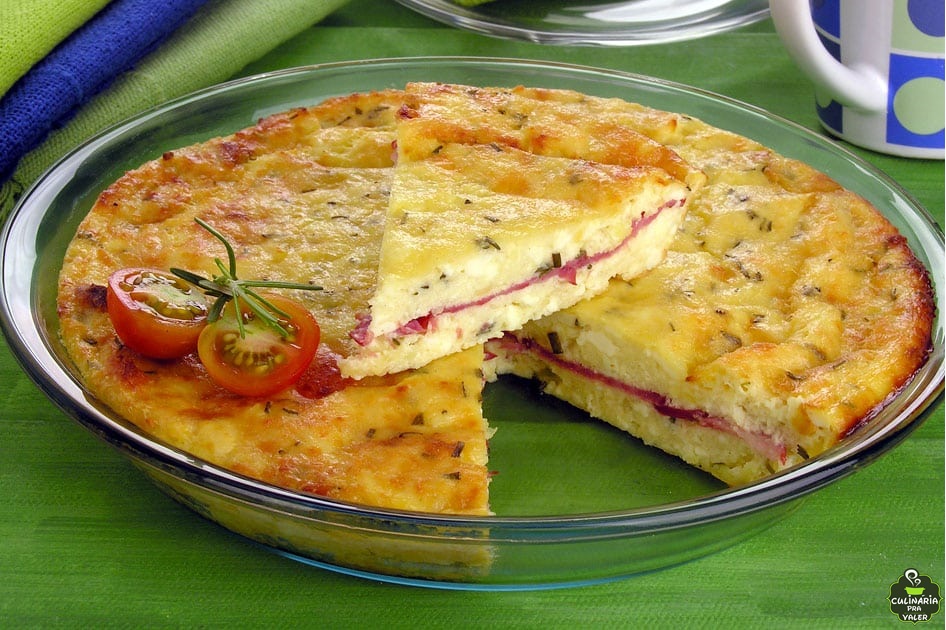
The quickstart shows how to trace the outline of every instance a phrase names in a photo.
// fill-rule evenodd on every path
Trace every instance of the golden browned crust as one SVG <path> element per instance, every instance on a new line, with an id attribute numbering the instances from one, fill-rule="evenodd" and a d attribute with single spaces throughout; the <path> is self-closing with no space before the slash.
<path id="1" fill-rule="evenodd" d="M 408 120 L 420 118 L 424 124 L 401 129 L 402 136 L 417 158 L 426 155 L 441 142 L 472 144 L 496 143 L 539 155 L 565 157 L 628 167 L 657 167 L 680 181 L 696 186 L 704 179 L 701 173 L 684 160 L 672 149 L 635 128 L 625 124 L 604 119 L 595 110 L 584 107 L 589 97 L 574 91 L 519 87 L 509 89 L 487 88 L 441 83 L 410 83 L 406 88 L 408 99 L 401 115 Z"/>

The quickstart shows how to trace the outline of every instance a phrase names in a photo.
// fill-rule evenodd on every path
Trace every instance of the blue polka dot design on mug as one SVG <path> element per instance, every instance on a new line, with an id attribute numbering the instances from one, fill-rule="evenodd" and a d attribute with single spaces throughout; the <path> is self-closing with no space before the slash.
<path id="1" fill-rule="evenodd" d="M 821 123 L 831 133 L 867 147 L 915 157 L 940 157 L 946 142 L 944 124 L 946 117 L 946 82 L 944 78 L 944 58 L 946 51 L 944 0 L 890 0 L 892 4 L 892 29 L 890 33 L 889 52 L 885 55 L 888 87 L 886 112 L 878 113 L 880 129 L 871 132 L 863 111 L 855 111 L 836 101 L 826 89 L 816 88 L 816 108 Z M 811 12 L 820 41 L 834 59 L 843 62 L 844 25 L 852 17 L 844 12 L 856 11 L 859 7 L 852 3 L 842 8 L 843 0 L 810 0 Z"/>
<path id="2" fill-rule="evenodd" d="M 887 142 L 892 144 L 935 149 L 944 147 L 946 136 L 944 125 L 946 106 L 946 39 L 943 34 L 946 27 L 946 4 L 941 0 L 898 0 L 895 4 L 888 83 Z"/>

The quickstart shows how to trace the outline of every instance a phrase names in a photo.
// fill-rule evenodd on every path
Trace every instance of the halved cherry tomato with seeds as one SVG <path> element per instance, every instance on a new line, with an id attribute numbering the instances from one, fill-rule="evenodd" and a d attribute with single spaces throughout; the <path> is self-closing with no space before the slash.
<path id="1" fill-rule="evenodd" d="M 199 336 L 206 324 L 209 307 L 206 297 L 201 291 L 169 272 L 144 268 L 131 268 L 116 271 L 109 277 L 106 296 L 108 314 L 119 338 L 126 346 L 143 355 L 158 359 L 168 359 L 180 357 L 196 350 Z"/>
<path id="2" fill-rule="evenodd" d="M 312 361 L 320 342 L 320 329 L 314 317 L 302 304 L 283 296 L 268 295 L 264 298 L 278 311 L 274 313 L 287 335 L 283 335 L 245 306 L 241 308 L 242 330 L 237 320 L 237 311 L 233 301 L 227 303 L 218 319 L 204 327 L 198 342 L 198 354 L 209 375 L 217 384 L 238 395 L 262 397 L 278 393 L 296 382 Z"/>

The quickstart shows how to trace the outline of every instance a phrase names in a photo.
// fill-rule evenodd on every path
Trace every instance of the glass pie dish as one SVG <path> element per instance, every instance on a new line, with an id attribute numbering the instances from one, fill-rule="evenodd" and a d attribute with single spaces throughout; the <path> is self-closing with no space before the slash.
<path id="1" fill-rule="evenodd" d="M 929 214 L 896 183 L 832 141 L 751 106 L 688 87 L 636 75 L 561 64 L 482 58 L 414 58 L 338 63 L 279 71 L 219 85 L 148 111 L 97 136 L 62 159 L 24 195 L 5 226 L 0 241 L 0 322 L 15 356 L 32 379 L 66 413 L 129 458 L 167 494 L 200 514 L 278 553 L 330 570 L 398 583 L 454 589 L 509 590 L 559 587 L 611 580 L 682 563 L 730 546 L 782 519 L 800 505 L 805 496 L 858 470 L 903 441 L 942 400 L 944 373 L 944 334 L 942 318 L 936 319 L 932 355 L 913 380 L 877 416 L 832 449 L 800 465 L 747 486 L 729 489 L 698 471 L 537 392 L 530 383 L 509 378 L 487 386 L 483 411 L 498 432 L 491 444 L 491 468 L 501 471 L 491 485 L 493 517 L 460 517 L 379 509 L 292 492 L 235 474 L 155 440 L 92 397 L 79 381 L 57 335 L 56 280 L 66 245 L 100 191 L 126 171 L 168 150 L 245 128 L 262 116 L 352 92 L 397 87 L 416 80 L 499 86 L 526 84 L 616 97 L 690 115 L 765 143 L 785 155 L 802 159 L 870 200 L 899 228 L 932 276 L 941 313 L 944 260 L 943 233 Z"/>
<path id="2" fill-rule="evenodd" d="M 397 0 L 403 5 L 440 22 L 463 29 L 499 38 L 518 39 L 546 44 L 571 45 L 628 46 L 673 42 L 703 37 L 755 23 L 769 16 L 768 0 L 630 0 L 603 2 L 571 2 L 567 0 L 497 0 L 474 6 L 462 6 L 453 0 Z"/>

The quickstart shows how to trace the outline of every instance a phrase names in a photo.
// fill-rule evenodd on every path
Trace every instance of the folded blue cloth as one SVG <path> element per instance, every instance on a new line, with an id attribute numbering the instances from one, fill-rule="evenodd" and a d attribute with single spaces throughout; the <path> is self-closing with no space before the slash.
<path id="1" fill-rule="evenodd" d="M 50 131 L 68 121 L 76 109 L 108 85 L 114 78 L 132 67 L 193 15 L 207 0 L 114 0 L 77 30 L 20 78 L 0 100 L 0 182 L 8 178 L 21 157 L 40 144 Z"/>

